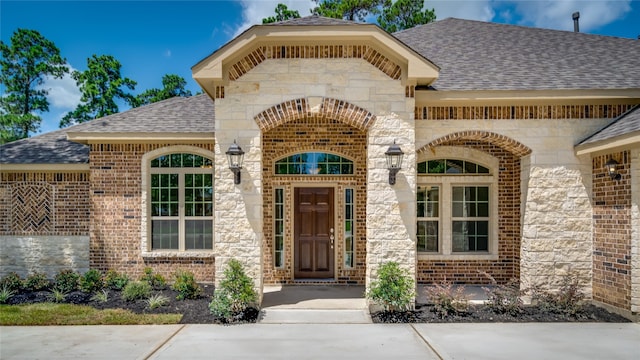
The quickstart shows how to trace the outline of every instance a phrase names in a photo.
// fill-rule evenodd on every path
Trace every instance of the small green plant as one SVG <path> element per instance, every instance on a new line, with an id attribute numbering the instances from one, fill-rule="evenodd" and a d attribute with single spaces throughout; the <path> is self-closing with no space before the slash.
<path id="1" fill-rule="evenodd" d="M 229 262 L 219 286 L 215 290 L 213 299 L 209 306 L 211 313 L 218 318 L 226 322 L 231 322 L 234 316 L 243 312 L 248 308 L 253 306 L 257 306 L 258 295 L 254 288 L 254 283 L 252 279 L 246 275 L 240 262 L 232 258 Z"/>
<path id="2" fill-rule="evenodd" d="M 172 286 L 172 289 L 178 292 L 177 298 L 178 300 L 191 299 L 195 299 L 199 297 L 202 293 L 202 289 L 196 282 L 194 278 L 194 274 L 188 271 L 181 270 L 177 270 L 175 274 L 175 281 Z"/>
<path id="3" fill-rule="evenodd" d="M 123 290 L 121 295 L 123 300 L 128 301 L 132 301 L 140 299 L 145 299 L 149 298 L 151 291 L 151 286 L 148 282 L 144 281 L 132 281 L 127 284 Z"/>
<path id="4" fill-rule="evenodd" d="M 79 286 L 82 291 L 86 293 L 92 293 L 101 290 L 104 286 L 102 275 L 100 271 L 96 269 L 90 269 L 81 277 L 79 282 Z"/>
<path id="5" fill-rule="evenodd" d="M 49 296 L 49 300 L 56 303 L 63 303 L 66 299 L 67 293 L 57 288 L 54 288 Z"/>
<path id="6" fill-rule="evenodd" d="M 108 291 L 106 290 L 102 290 L 97 292 L 89 299 L 92 301 L 98 302 L 101 303 L 106 303 L 108 300 Z"/>
<path id="7" fill-rule="evenodd" d="M 106 287 L 111 288 L 109 289 L 121 291 L 126 286 L 130 279 L 126 274 L 118 272 L 112 269 L 106 272 L 105 279 L 104 279 Z"/>
<path id="8" fill-rule="evenodd" d="M 21 290 L 23 285 L 23 281 L 19 275 L 15 272 L 10 272 L 0 280 L 0 287 L 5 288 L 10 291 L 17 292 Z"/>
<path id="9" fill-rule="evenodd" d="M 148 267 L 144 268 L 144 273 L 139 280 L 147 282 L 154 290 L 161 290 L 166 288 L 166 279 L 160 274 L 154 273 L 152 268 Z"/>
<path id="10" fill-rule="evenodd" d="M 515 316 L 522 312 L 524 304 L 522 300 L 522 296 L 525 295 L 525 291 L 520 291 L 519 282 L 517 279 L 512 279 L 505 285 L 498 284 L 494 277 L 485 272 L 479 272 L 491 281 L 492 285 L 491 287 L 483 287 L 488 299 L 485 303 L 489 309 L 498 314 L 508 314 Z"/>
<path id="11" fill-rule="evenodd" d="M 167 305 L 169 302 L 169 298 L 161 294 L 156 294 L 151 296 L 146 300 L 145 301 L 147 305 L 150 309 L 154 309 L 163 306 Z"/>
<path id="12" fill-rule="evenodd" d="M 445 280 L 442 284 L 434 283 L 432 287 L 427 288 L 426 293 L 428 299 L 434 306 L 434 310 L 442 319 L 450 315 L 463 314 L 467 313 L 469 308 L 469 300 L 466 294 L 463 286 L 457 286 L 450 282 Z"/>
<path id="13" fill-rule="evenodd" d="M 79 286 L 80 275 L 72 270 L 66 269 L 58 272 L 54 279 L 54 289 L 66 294 L 77 290 Z"/>
<path id="14" fill-rule="evenodd" d="M 409 309 L 415 297 L 414 286 L 414 282 L 406 269 L 401 269 L 398 263 L 394 262 L 387 262 L 380 267 L 377 280 L 372 282 L 369 290 L 366 296 L 375 303 L 382 306 L 385 310 L 393 312 L 396 311 L 404 311 Z"/>
<path id="15" fill-rule="evenodd" d="M 15 292 L 14 291 L 9 289 L 8 287 L 3 285 L 0 289 L 0 304 L 6 304 L 15 294 Z"/>
<path id="16" fill-rule="evenodd" d="M 541 285 L 532 286 L 532 303 L 535 304 L 545 311 L 573 316 L 579 314 L 583 309 L 583 304 L 584 294 L 580 286 L 578 276 L 573 273 L 569 272 L 562 277 L 560 289 L 557 292 L 541 290 Z"/>
<path id="17" fill-rule="evenodd" d="M 24 282 L 24 288 L 29 291 L 38 291 L 47 290 L 51 284 L 49 280 L 45 274 L 40 272 L 34 272 L 27 277 Z"/>

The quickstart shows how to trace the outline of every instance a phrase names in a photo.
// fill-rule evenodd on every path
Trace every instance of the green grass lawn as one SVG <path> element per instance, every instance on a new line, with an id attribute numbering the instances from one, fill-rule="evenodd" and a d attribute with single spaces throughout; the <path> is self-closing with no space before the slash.
<path id="1" fill-rule="evenodd" d="M 39 304 L 15 305 L 0 305 L 0 325 L 16 325 L 20 326 L 41 325 L 131 325 L 154 324 L 178 324 L 182 317 L 182 314 L 137 314 L 126 310 L 118 309 L 112 309 L 98 310 L 92 307 L 88 306 L 68 304 L 48 303 L 37 303 Z"/>

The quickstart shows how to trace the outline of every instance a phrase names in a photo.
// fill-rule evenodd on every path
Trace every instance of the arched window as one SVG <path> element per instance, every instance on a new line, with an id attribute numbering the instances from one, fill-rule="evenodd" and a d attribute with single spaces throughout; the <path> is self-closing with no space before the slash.
<path id="1" fill-rule="evenodd" d="M 417 213 L 417 248 L 422 254 L 475 256 L 482 255 L 493 256 L 497 255 L 497 226 L 493 224 L 497 209 L 497 178 L 493 176 L 492 171 L 498 164 L 489 155 L 473 154 L 481 157 L 491 166 L 485 166 L 469 160 L 446 158 L 437 158 L 417 163 L 418 183 L 416 207 Z"/>
<path id="2" fill-rule="evenodd" d="M 150 250 L 169 250 L 176 251 L 213 250 L 213 187 L 212 160 L 199 155 L 188 153 L 174 153 L 158 156 L 150 161 L 149 199 L 151 220 L 150 233 Z"/>
<path id="3" fill-rule="evenodd" d="M 350 175 L 354 173 L 353 161 L 335 154 L 315 152 L 306 152 L 304 153 L 299 153 L 280 159 L 275 162 L 275 175 Z"/>

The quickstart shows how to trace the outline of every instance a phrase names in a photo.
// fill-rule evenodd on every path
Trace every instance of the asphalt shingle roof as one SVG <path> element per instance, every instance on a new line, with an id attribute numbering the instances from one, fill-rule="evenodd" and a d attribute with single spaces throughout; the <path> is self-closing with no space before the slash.
<path id="1" fill-rule="evenodd" d="M 640 132 L 640 105 L 633 108 L 621 116 L 613 122 L 604 128 L 582 141 L 579 145 L 583 145 L 612 139 L 616 137 L 635 132 Z"/>
<path id="2" fill-rule="evenodd" d="M 186 98 L 176 97 L 155 103 L 108 116 L 48 133 L 13 142 L 0 146 L 0 164 L 79 164 L 88 162 L 89 146 L 67 140 L 67 132 L 106 133 L 190 133 L 215 132 L 214 117 L 214 103 L 206 94 Z"/>
<path id="3" fill-rule="evenodd" d="M 433 87 L 438 90 L 547 90 L 570 89 L 617 89 L 640 88 L 640 40 L 587 34 L 449 18 L 392 34 L 398 39 L 432 61 L 442 69 Z"/>

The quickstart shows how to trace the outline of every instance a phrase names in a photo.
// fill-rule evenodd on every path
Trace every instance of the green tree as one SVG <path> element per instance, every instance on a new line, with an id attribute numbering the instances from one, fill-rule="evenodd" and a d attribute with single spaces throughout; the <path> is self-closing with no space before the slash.
<path id="1" fill-rule="evenodd" d="M 262 23 L 265 24 L 283 21 L 296 18 L 300 18 L 300 13 L 296 10 L 289 10 L 286 4 L 279 3 L 275 9 L 276 15 L 262 19 Z"/>
<path id="2" fill-rule="evenodd" d="M 87 70 L 82 72 L 80 71 L 73 71 L 72 76 L 76 81 L 82 94 L 81 102 L 75 110 L 65 115 L 60 123 L 60 128 L 117 113 L 119 110 L 116 100 L 119 99 L 123 100 L 131 106 L 135 106 L 137 102 L 135 96 L 123 90 L 123 87 L 130 90 L 134 90 L 137 83 L 130 79 L 122 77 L 120 72 L 121 66 L 120 62 L 110 55 L 104 55 L 98 56 L 94 54 L 87 61 Z"/>
<path id="3" fill-rule="evenodd" d="M 190 90 L 184 89 L 187 83 L 185 79 L 180 76 L 173 74 L 165 74 L 162 79 L 163 89 L 153 88 L 145 91 L 137 96 L 135 106 L 140 106 L 149 104 L 178 96 L 183 97 L 188 97 L 192 95 Z"/>
<path id="4" fill-rule="evenodd" d="M 313 14 L 333 18 L 364 22 L 369 15 L 376 15 L 381 13 L 381 8 L 390 6 L 392 0 L 314 0 L 317 5 L 312 11 Z"/>
<path id="5" fill-rule="evenodd" d="M 61 78 L 68 70 L 65 59 L 61 57 L 60 51 L 53 42 L 43 37 L 38 31 L 25 29 L 18 29 L 12 34 L 10 46 L 0 41 L 0 52 L 2 56 L 0 60 L 0 82 L 4 89 L 3 94 L 0 98 L 0 144 L 15 140 L 28 137 L 30 132 L 38 131 L 41 119 L 36 113 L 49 111 L 49 103 L 47 99 L 48 90 L 40 87 L 47 77 Z"/>
<path id="6" fill-rule="evenodd" d="M 389 7 L 384 7 L 381 14 L 377 19 L 380 26 L 388 32 L 390 33 L 414 27 L 418 25 L 425 24 L 435 21 L 436 17 L 434 9 L 423 9 L 424 5 L 424 0 L 397 0 Z"/>

